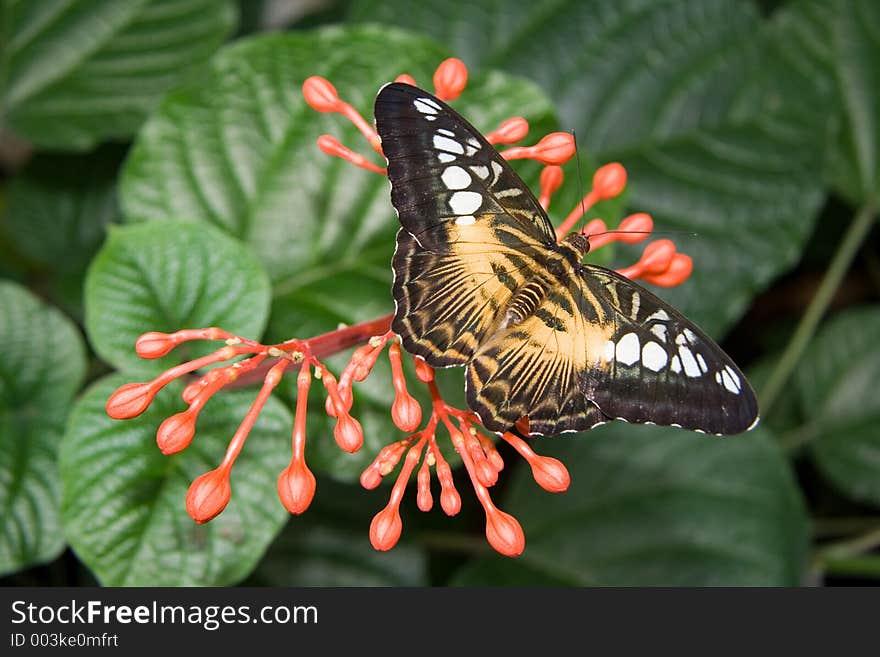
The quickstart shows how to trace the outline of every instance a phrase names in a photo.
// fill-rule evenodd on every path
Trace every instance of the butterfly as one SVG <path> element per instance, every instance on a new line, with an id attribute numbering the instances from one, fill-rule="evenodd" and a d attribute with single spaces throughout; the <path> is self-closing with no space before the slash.
<path id="1" fill-rule="evenodd" d="M 388 164 L 392 203 L 401 221 L 392 262 L 395 309 L 392 326 L 406 350 L 435 367 L 465 366 L 466 402 L 487 429 L 504 433 L 526 416 L 530 434 L 551 435 L 585 430 L 613 419 L 675 426 L 713 434 L 736 434 L 753 427 L 759 418 L 756 397 L 744 375 L 716 343 L 674 308 L 643 287 L 609 269 L 581 262 L 589 249 L 589 237 L 573 232 L 559 243 L 548 216 L 524 182 L 486 139 L 456 111 L 426 91 L 404 83 L 387 83 L 375 100 L 375 123 Z"/>

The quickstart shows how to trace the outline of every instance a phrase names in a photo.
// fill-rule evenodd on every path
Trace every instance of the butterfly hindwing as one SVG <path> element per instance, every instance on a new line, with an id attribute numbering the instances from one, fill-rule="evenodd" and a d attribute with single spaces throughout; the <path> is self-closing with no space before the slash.
<path id="1" fill-rule="evenodd" d="M 611 337 L 603 347 L 606 365 L 587 372 L 582 385 L 589 396 L 607 416 L 634 422 L 673 425 L 714 434 L 734 434 L 750 429 L 757 419 L 757 401 L 748 381 L 729 356 L 694 324 L 651 292 L 615 272 L 596 266 L 584 265 L 582 272 L 582 284 L 608 306 Z"/>
<path id="2" fill-rule="evenodd" d="M 516 413 L 529 416 L 531 433 L 551 434 L 583 430 L 612 419 L 677 426 L 718 434 L 738 433 L 751 427 L 757 417 L 757 403 L 748 382 L 729 357 L 691 322 L 646 289 L 608 269 L 586 265 L 565 291 L 554 287 L 530 317 L 493 335 L 477 352 L 467 369 L 468 401 L 489 429 L 502 430 L 516 421 Z"/>

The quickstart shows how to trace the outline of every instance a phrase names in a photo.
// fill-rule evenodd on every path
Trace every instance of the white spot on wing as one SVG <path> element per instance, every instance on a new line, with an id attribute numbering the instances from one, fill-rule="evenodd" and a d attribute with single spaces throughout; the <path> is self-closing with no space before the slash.
<path id="1" fill-rule="evenodd" d="M 739 394 L 739 388 L 736 386 L 727 369 L 726 369 L 721 372 L 721 375 L 724 387 L 729 391 L 734 394 Z"/>
<path id="2" fill-rule="evenodd" d="M 677 355 L 672 358 L 670 367 L 673 372 L 677 374 L 682 371 L 682 367 L 681 362 Z"/>
<path id="3" fill-rule="evenodd" d="M 631 304 L 631 317 L 634 321 L 637 319 L 640 306 L 640 295 L 638 291 L 634 291 L 632 295 Z"/>
<path id="4" fill-rule="evenodd" d="M 477 149 L 480 149 L 481 147 L 480 143 L 473 137 L 469 137 L 466 142 Z"/>
<path id="5" fill-rule="evenodd" d="M 616 347 L 616 360 L 625 365 L 631 365 L 638 361 L 640 357 L 640 346 L 638 336 L 634 333 L 627 333 L 618 340 Z"/>
<path id="6" fill-rule="evenodd" d="M 696 353 L 696 358 L 701 371 L 704 374 L 708 372 L 708 367 L 706 362 L 704 358 L 701 353 Z"/>
<path id="7" fill-rule="evenodd" d="M 655 342 L 649 341 L 642 347 L 642 364 L 647 368 L 658 373 L 667 364 L 668 356 L 665 349 Z"/>
<path id="8" fill-rule="evenodd" d="M 440 152 L 438 155 L 438 159 L 439 159 L 441 163 L 447 163 L 455 161 L 456 157 L 453 154 L 444 152 Z"/>
<path id="9" fill-rule="evenodd" d="M 701 375 L 701 370 L 690 349 L 686 346 L 683 345 L 679 347 L 678 352 L 680 358 L 683 365 L 685 374 L 690 377 L 697 377 Z"/>
<path id="10" fill-rule="evenodd" d="M 666 311 L 661 308 L 650 315 L 646 319 L 646 321 L 656 320 L 667 321 L 671 318 Z"/>
<path id="11" fill-rule="evenodd" d="M 471 225 L 475 223 L 476 219 L 473 215 L 464 215 L 456 218 L 455 224 L 461 226 Z"/>
<path id="12" fill-rule="evenodd" d="M 417 99 L 413 101 L 415 107 L 420 113 L 425 114 L 436 114 L 439 110 L 424 101 L 428 99 Z"/>
<path id="13" fill-rule="evenodd" d="M 740 394 L 742 387 L 740 378 L 734 370 L 728 365 L 724 369 L 720 374 L 724 387 L 732 393 L 735 394 Z"/>
<path id="14" fill-rule="evenodd" d="M 497 198 L 512 197 L 518 196 L 522 193 L 522 189 L 516 188 L 507 189 L 495 192 L 494 193 Z"/>
<path id="15" fill-rule="evenodd" d="M 455 137 L 455 133 L 447 129 L 442 128 L 438 128 L 437 130 L 437 134 L 438 134 L 450 137 Z"/>
<path id="16" fill-rule="evenodd" d="M 481 194 L 471 191 L 457 191 L 450 197 L 449 202 L 450 207 L 455 214 L 460 215 L 472 215 L 482 206 L 482 198 Z"/>
<path id="17" fill-rule="evenodd" d="M 460 155 L 464 154 L 464 148 L 459 142 L 439 134 L 434 134 L 433 143 L 435 149 Z"/>
<path id="18" fill-rule="evenodd" d="M 440 178 L 448 190 L 458 190 L 467 188 L 471 183 L 471 177 L 461 166 L 450 166 L 445 169 Z"/>
<path id="19" fill-rule="evenodd" d="M 436 110 L 440 110 L 441 106 L 433 99 L 426 97 L 424 97 L 417 100 L 428 105 L 436 109 Z"/>
<path id="20" fill-rule="evenodd" d="M 666 342 L 667 338 L 667 329 L 665 325 L 660 324 L 656 324 L 651 327 L 650 332 L 657 336 L 662 342 Z"/>
<path id="21" fill-rule="evenodd" d="M 485 180 L 489 175 L 489 170 L 487 166 L 481 165 L 474 165 L 470 166 L 470 170 L 480 178 Z"/>

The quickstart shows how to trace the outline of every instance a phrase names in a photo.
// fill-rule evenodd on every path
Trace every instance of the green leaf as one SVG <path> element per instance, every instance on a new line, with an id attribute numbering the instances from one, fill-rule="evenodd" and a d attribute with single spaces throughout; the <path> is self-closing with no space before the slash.
<path id="1" fill-rule="evenodd" d="M 86 149 L 103 140 L 131 136 L 167 89 L 194 74 L 232 29 L 236 20 L 236 4 L 228 0 L 27 0 L 8 0 L 3 6 L 0 21 L 0 120 L 24 137 L 42 146 L 70 149 Z"/>
<path id="2" fill-rule="evenodd" d="M 779 57 L 773 45 L 777 31 L 763 24 L 753 3 L 736 0 L 685 0 L 620 2 L 616 0 L 523 0 L 482 7 L 431 0 L 414 5 L 403 1 L 355 0 L 350 17 L 356 20 L 384 21 L 426 31 L 451 46 L 455 54 L 474 67 L 496 67 L 533 78 L 557 104 L 564 129 L 576 129 L 580 147 L 597 163 L 619 160 L 629 172 L 629 209 L 653 214 L 657 229 L 697 233 L 696 239 L 676 238 L 679 249 L 694 257 L 695 273 L 685 286 L 659 292 L 709 332 L 718 335 L 744 312 L 754 294 L 796 261 L 821 204 L 822 131 L 808 125 L 775 120 L 778 113 L 804 101 L 804 89 L 787 83 L 798 60 Z M 638 252 L 629 248 L 623 260 L 629 263 Z"/>
<path id="3" fill-rule="evenodd" d="M 832 4 L 835 10 L 830 24 L 834 55 L 835 72 L 843 118 L 841 138 L 832 163 L 832 181 L 852 203 L 857 204 L 880 197 L 880 104 L 880 5 L 872 0 L 835 0 Z"/>
<path id="4" fill-rule="evenodd" d="M 255 397 L 255 391 L 223 392 L 214 397 L 198 420 L 195 440 L 183 453 L 164 457 L 155 444 L 155 431 L 163 419 L 185 408 L 180 399 L 181 386 L 173 384 L 161 392 L 143 415 L 131 420 L 118 421 L 108 418 L 103 406 L 111 393 L 128 378 L 113 374 L 90 387 L 73 409 L 62 444 L 60 464 L 63 487 L 63 518 L 66 536 L 78 556 L 105 586 L 160 586 L 231 585 L 247 576 L 289 516 L 276 495 L 276 478 L 289 459 L 292 417 L 280 402 L 270 397 L 257 421 L 231 474 L 232 498 L 225 511 L 206 525 L 197 525 L 185 512 L 185 498 L 189 484 L 198 476 L 218 466 L 230 438 Z"/>
<path id="5" fill-rule="evenodd" d="M 0 365 L 0 474 L 0 574 L 52 560 L 64 547 L 59 517 L 60 487 L 56 459 L 58 445 L 71 401 L 85 374 L 85 358 L 83 341 L 75 326 L 65 317 L 16 284 L 0 281 L 0 341 L 4 346 L 4 356 Z"/>
<path id="6" fill-rule="evenodd" d="M 796 374 L 797 389 L 809 432 L 814 438 L 811 444 L 812 455 L 821 472 L 842 492 L 856 500 L 880 506 L 880 398 L 877 394 L 877 383 L 880 379 L 880 349 L 875 338 L 880 334 L 880 306 L 870 306 L 840 313 L 823 326 L 806 351 Z"/>
<path id="7" fill-rule="evenodd" d="M 577 438 L 567 437 L 538 441 L 538 450 L 561 459 L 570 469 L 573 484 L 565 494 L 552 497 L 535 486 L 527 469 L 517 470 L 501 508 L 520 518 L 527 536 L 526 550 L 517 561 L 489 557 L 466 568 L 456 583 L 481 584 L 508 580 L 545 584 L 641 586 L 650 585 L 685 586 L 797 585 L 803 580 L 809 535 L 803 503 L 788 466 L 764 429 L 726 439 L 696 435 L 673 429 L 612 423 Z"/>
<path id="8" fill-rule="evenodd" d="M 87 155 L 38 154 L 19 175 L 12 179 L 8 188 L 8 202 L 5 231 L 20 253 L 36 264 L 66 274 L 81 274 L 102 243 L 108 224 L 117 222 L 120 214 L 115 189 L 116 177 L 123 153 L 120 148 L 103 148 Z"/>
<path id="9" fill-rule="evenodd" d="M 156 371 L 171 366 L 183 357 L 192 358 L 219 348 L 218 343 L 194 344 L 155 361 L 142 361 L 133 350 L 138 336 L 148 331 L 172 332 L 184 328 L 201 328 L 219 324 L 227 331 L 257 339 L 265 326 L 269 303 L 269 282 L 257 260 L 245 246 L 210 226 L 168 221 L 113 228 L 100 252 L 93 261 L 86 280 L 86 328 L 92 345 L 101 358 L 120 369 Z"/>

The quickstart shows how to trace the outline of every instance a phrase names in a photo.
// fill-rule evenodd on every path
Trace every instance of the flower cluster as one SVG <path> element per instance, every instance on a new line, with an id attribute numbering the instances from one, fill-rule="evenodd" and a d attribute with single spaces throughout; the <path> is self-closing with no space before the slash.
<path id="1" fill-rule="evenodd" d="M 173 454 L 185 449 L 193 439 L 198 415 L 211 397 L 228 385 L 263 380 L 257 397 L 234 434 L 219 466 L 193 480 L 186 497 L 186 510 L 196 522 L 208 522 L 223 510 L 231 498 L 230 471 L 269 395 L 286 372 L 297 372 L 297 396 L 290 465 L 279 474 L 276 491 L 290 513 L 303 514 L 315 495 L 316 481 L 305 460 L 308 396 L 315 378 L 325 390 L 325 412 L 335 419 L 334 439 L 342 450 L 354 453 L 364 445 L 363 427 L 351 413 L 354 384 L 366 380 L 384 350 L 390 361 L 395 398 L 390 411 L 393 422 L 406 436 L 384 447 L 360 476 L 361 485 L 370 490 L 400 466 L 387 505 L 373 517 L 369 534 L 374 548 L 388 551 L 398 542 L 402 529 L 399 507 L 412 473 L 418 466 L 416 503 L 422 512 L 432 509 L 431 468 L 439 481 L 441 509 L 450 516 L 459 513 L 462 499 L 454 484 L 451 467 L 439 446 L 437 430 L 442 426 L 463 463 L 477 497 L 486 513 L 486 536 L 493 549 L 512 557 L 522 553 L 526 541 L 519 521 L 496 507 L 489 493 L 505 463 L 476 413 L 446 404 L 434 380 L 434 371 L 422 358 L 414 358 L 416 378 L 431 393 L 430 415 L 423 424 L 423 409 L 409 391 L 402 363 L 405 354 L 391 329 L 391 315 L 307 339 L 293 339 L 271 346 L 228 333 L 220 328 L 186 329 L 171 333 L 147 332 L 136 341 L 136 351 L 141 358 L 161 358 L 181 343 L 192 340 L 223 340 L 226 344 L 213 353 L 170 368 L 151 381 L 124 384 L 107 399 L 106 412 L 115 419 L 133 418 L 144 411 L 162 387 L 183 376 L 197 376 L 181 394 L 189 408 L 162 421 L 155 438 L 162 453 Z M 514 146 L 500 152 L 507 159 L 530 159 L 542 162 L 539 202 L 545 210 L 564 180 L 561 166 L 574 155 L 574 140 L 571 134 L 558 132 L 546 136 L 532 146 Z M 690 275 L 692 263 L 688 256 L 677 252 L 670 239 L 649 243 L 637 263 L 618 272 L 665 287 L 680 284 Z M 536 483 L 550 492 L 564 492 L 570 484 L 569 472 L 559 460 L 536 454 L 522 436 L 529 436 L 527 417 L 522 419 L 515 429 L 500 436 L 529 464 Z M 380 139 L 373 128 L 323 77 L 309 77 L 303 85 L 304 100 L 317 111 L 339 113 L 355 124 L 376 153 L 382 154 Z M 626 171 L 619 163 L 609 163 L 594 173 L 591 190 L 556 229 L 561 240 L 595 203 L 620 195 L 626 184 Z M 641 212 L 624 218 L 612 232 L 601 219 L 592 219 L 582 230 L 594 249 L 616 241 L 633 243 L 646 240 L 654 225 L 650 216 Z M 461 60 L 447 59 L 437 68 L 433 81 L 436 96 L 446 101 L 456 99 L 467 86 L 467 70 Z M 384 175 L 386 170 L 327 134 L 317 138 L 320 151 L 346 160 L 359 167 Z M 530 128 L 524 118 L 513 117 L 485 136 L 490 143 L 508 145 L 525 139 Z M 357 346 L 338 378 L 323 364 L 322 358 Z M 199 376 L 200 369 L 221 363 L 227 363 Z M 408 75 L 397 79 L 414 84 Z"/>

